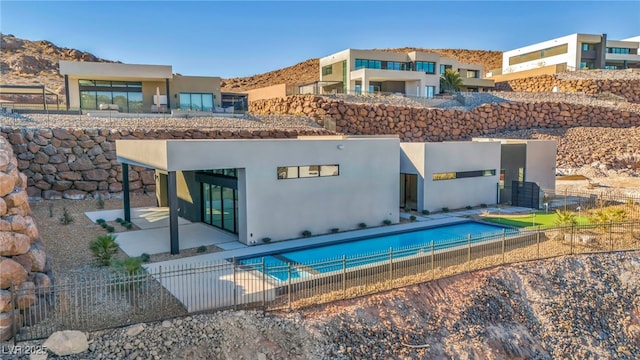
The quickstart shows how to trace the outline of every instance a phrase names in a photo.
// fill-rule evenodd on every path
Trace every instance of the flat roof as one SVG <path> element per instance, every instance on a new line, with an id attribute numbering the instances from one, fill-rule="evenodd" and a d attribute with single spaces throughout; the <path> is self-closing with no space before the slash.
<path id="1" fill-rule="evenodd" d="M 59 71 L 61 75 L 66 75 L 74 77 L 86 77 L 92 79 L 136 79 L 143 80 L 147 79 L 152 80 L 168 79 L 172 78 L 172 67 L 168 65 L 127 64 L 117 63 L 95 62 L 82 62 L 59 60 Z"/>
<path id="2" fill-rule="evenodd" d="M 264 153 L 265 149 L 259 147 L 270 145 L 274 143 L 305 143 L 314 142 L 338 143 L 342 142 L 361 143 L 365 141 L 396 141 L 399 145 L 399 138 L 395 136 L 339 136 L 302 136 L 298 138 L 277 139 L 273 138 L 269 139 L 169 139 L 147 140 L 116 140 L 116 148 L 117 160 L 122 163 L 161 170 L 170 171 L 203 169 L 203 166 L 211 166 L 212 161 L 218 162 L 214 165 L 221 168 L 236 167 L 241 167 L 244 158 L 253 158 Z M 226 154 L 226 156 L 214 156 L 210 154 Z M 344 147 L 337 147 L 339 151 Z"/>

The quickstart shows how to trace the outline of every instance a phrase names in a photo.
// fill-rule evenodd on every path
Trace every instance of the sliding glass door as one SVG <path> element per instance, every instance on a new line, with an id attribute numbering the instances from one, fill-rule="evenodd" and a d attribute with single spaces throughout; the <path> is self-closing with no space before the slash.
<path id="1" fill-rule="evenodd" d="M 234 233 L 238 233 L 237 226 L 237 215 L 238 211 L 237 202 L 237 190 L 230 188 L 218 185 L 206 183 L 202 183 L 203 207 L 203 222 L 211 225 Z"/>

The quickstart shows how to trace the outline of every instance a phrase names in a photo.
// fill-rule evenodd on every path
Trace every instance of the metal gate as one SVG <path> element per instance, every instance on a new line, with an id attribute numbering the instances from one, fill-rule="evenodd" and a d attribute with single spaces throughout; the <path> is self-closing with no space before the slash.
<path id="1" fill-rule="evenodd" d="M 540 187 L 536 183 L 530 182 L 524 182 L 512 181 L 512 189 L 511 204 L 514 206 L 526 207 L 535 209 L 539 209 L 540 201 Z"/>

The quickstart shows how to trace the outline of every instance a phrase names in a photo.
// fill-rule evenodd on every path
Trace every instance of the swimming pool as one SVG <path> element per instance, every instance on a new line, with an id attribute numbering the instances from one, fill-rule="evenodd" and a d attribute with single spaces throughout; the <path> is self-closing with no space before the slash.
<path id="1" fill-rule="evenodd" d="M 466 222 L 419 230 L 372 237 L 333 244 L 321 245 L 313 247 L 279 253 L 253 257 L 239 260 L 240 264 L 262 271 L 264 261 L 264 269 L 267 275 L 280 281 L 287 281 L 290 275 L 292 280 L 339 270 L 344 266 L 348 268 L 377 263 L 388 259 L 391 251 L 394 259 L 411 256 L 420 253 L 431 253 L 433 244 L 433 251 L 437 251 L 467 245 L 470 237 L 472 244 L 501 237 L 503 235 L 513 235 L 518 231 L 497 226 L 474 222 Z"/>

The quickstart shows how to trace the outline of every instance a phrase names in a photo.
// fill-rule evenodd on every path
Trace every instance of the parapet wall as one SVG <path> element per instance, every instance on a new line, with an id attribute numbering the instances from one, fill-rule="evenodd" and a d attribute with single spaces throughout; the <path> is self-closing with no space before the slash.
<path id="1" fill-rule="evenodd" d="M 250 111 L 263 114 L 303 114 L 326 126 L 327 122 L 335 122 L 335 132 L 357 135 L 397 134 L 402 141 L 432 141 L 461 140 L 507 130 L 516 130 L 532 128 L 564 128 L 581 126 L 594 127 L 612 127 L 617 128 L 635 126 L 640 126 L 640 113 L 618 110 L 613 108 L 554 102 L 485 104 L 474 108 L 470 111 L 412 107 L 384 104 L 364 104 L 346 103 L 340 100 L 316 96 L 291 96 L 286 98 L 262 100 L 250 103 Z"/>
<path id="2" fill-rule="evenodd" d="M 105 199 L 122 192 L 122 169 L 116 158 L 115 139 L 231 139 L 274 138 L 294 138 L 300 135 L 320 135 L 329 133 L 325 129 L 296 131 L 263 130 L 257 131 L 237 130 L 137 130 L 75 129 L 62 129 L 2 128 L 0 134 L 12 145 L 17 157 L 17 168 L 26 175 L 26 190 L 30 198 L 59 199 L 81 199 L 100 196 Z M 154 170 L 133 166 L 129 172 L 130 188 L 133 193 L 155 193 Z"/>
<path id="3" fill-rule="evenodd" d="M 495 86 L 495 90 L 525 92 L 551 92 L 557 86 L 559 92 L 577 93 L 584 93 L 590 95 L 595 95 L 605 93 L 610 93 L 625 98 L 628 102 L 640 103 L 640 80 L 598 79 L 562 79 L 555 75 L 543 75 L 539 76 L 510 80 L 501 82 L 496 82 Z"/>

